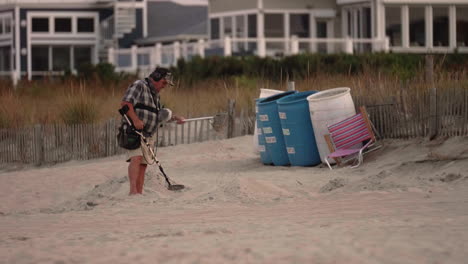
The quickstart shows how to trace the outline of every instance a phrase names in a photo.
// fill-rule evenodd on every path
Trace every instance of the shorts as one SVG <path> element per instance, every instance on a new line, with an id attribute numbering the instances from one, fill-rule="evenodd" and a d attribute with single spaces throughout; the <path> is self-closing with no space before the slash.
<path id="1" fill-rule="evenodd" d="M 143 140 L 142 138 L 141 141 L 141 147 L 134 150 L 131 150 L 127 151 L 126 160 L 128 163 L 132 157 L 139 156 L 143 156 L 143 158 L 141 162 L 141 164 L 153 164 L 154 162 L 153 158 L 150 151 L 148 147 Z M 148 142 L 150 147 L 154 150 L 155 140 L 153 137 L 146 137 L 147 142 Z"/>

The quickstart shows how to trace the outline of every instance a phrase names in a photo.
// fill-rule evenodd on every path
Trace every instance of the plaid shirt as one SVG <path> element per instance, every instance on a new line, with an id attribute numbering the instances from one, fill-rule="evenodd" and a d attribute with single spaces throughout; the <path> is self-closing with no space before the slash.
<path id="1" fill-rule="evenodd" d="M 140 120 L 145 124 L 144 131 L 146 135 L 152 135 L 156 130 L 158 125 L 158 121 L 157 114 L 153 112 L 146 109 L 138 108 L 134 108 L 138 103 L 150 107 L 160 110 L 160 103 L 159 92 L 158 94 L 149 79 L 144 80 L 139 80 L 135 82 L 127 88 L 126 92 L 123 97 L 122 101 L 128 102 L 132 104 L 137 115 Z"/>

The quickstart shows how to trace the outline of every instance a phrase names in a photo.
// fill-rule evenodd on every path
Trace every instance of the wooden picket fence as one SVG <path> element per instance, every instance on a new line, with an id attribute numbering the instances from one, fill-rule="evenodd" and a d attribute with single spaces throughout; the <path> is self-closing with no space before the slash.
<path id="1" fill-rule="evenodd" d="M 364 98 L 354 98 L 355 106 L 365 105 L 377 132 L 381 138 L 406 138 L 443 136 L 447 137 L 456 136 L 468 136 L 468 89 L 454 88 L 447 88 L 437 90 L 435 105 L 431 101 L 431 93 L 428 91 L 415 92 L 411 94 L 406 94 L 404 98 L 397 99 L 392 96 L 390 102 L 379 104 L 374 104 L 366 103 Z"/>
<path id="2" fill-rule="evenodd" d="M 57 163 L 72 160 L 84 160 L 121 154 L 125 151 L 119 147 L 116 140 L 117 130 L 121 120 L 112 119 L 102 123 L 74 125 L 39 125 L 17 129 L 0 129 L 0 166 L 13 163 L 32 164 L 40 165 Z M 435 98 L 433 93 L 426 91 L 408 93 L 399 98 L 391 97 L 388 102 L 376 104 L 370 101 L 370 97 L 357 97 L 353 98 L 356 107 L 366 106 L 379 138 L 404 138 L 446 136 L 468 136 L 468 88 L 454 88 L 452 89 L 439 89 Z M 235 102 L 229 101 L 228 113 L 218 114 L 213 116 L 188 119 L 184 125 L 167 124 L 159 129 L 158 136 L 158 146 L 171 146 L 181 144 L 187 144 L 211 140 L 229 138 L 253 133 L 255 118 L 252 114 L 242 111 L 238 114 L 235 113 Z"/>
<path id="3" fill-rule="evenodd" d="M 115 155 L 124 153 L 126 151 L 119 147 L 116 140 L 120 120 L 112 119 L 102 123 L 69 125 L 58 124 L 46 125 L 39 125 L 17 129 L 0 129 L 0 164 L 5 165 L 13 163 L 32 164 L 40 165 L 57 163 L 72 160 L 84 160 Z M 236 119 L 233 124 L 229 125 L 227 114 L 218 114 L 214 116 L 188 119 L 186 123 L 181 125 L 169 123 L 161 127 L 157 132 L 159 146 L 169 146 L 181 144 L 187 144 L 236 136 L 240 136 L 249 133 L 248 127 L 252 127 L 253 120 L 244 115 Z"/>

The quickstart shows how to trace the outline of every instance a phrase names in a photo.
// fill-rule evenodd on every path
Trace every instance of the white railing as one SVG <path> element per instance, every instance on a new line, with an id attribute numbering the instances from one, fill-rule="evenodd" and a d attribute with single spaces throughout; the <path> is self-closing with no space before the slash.
<path id="1" fill-rule="evenodd" d="M 133 46 L 127 49 L 110 49 L 108 54 L 109 62 L 115 65 L 117 71 L 130 72 L 146 74 L 150 71 L 157 65 L 165 67 L 176 66 L 178 60 L 182 58 L 188 61 L 195 56 L 203 57 L 216 55 L 220 56 L 255 55 L 262 57 L 271 56 L 276 56 L 293 55 L 305 52 L 314 53 L 325 53 L 329 54 L 338 53 L 344 53 L 349 54 L 366 52 L 381 51 L 387 52 L 389 49 L 388 39 L 362 39 L 340 38 L 298 38 L 294 36 L 290 38 L 265 38 L 261 39 L 253 38 L 233 38 L 227 37 L 221 40 L 212 40 L 208 41 L 200 40 L 196 42 L 185 43 L 175 42 L 169 45 L 156 44 L 150 47 L 141 47 Z"/>

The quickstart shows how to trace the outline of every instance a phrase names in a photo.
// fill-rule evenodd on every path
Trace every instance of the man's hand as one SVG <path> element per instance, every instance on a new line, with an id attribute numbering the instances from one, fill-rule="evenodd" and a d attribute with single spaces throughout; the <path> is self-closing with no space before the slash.
<path id="1" fill-rule="evenodd" d="M 143 130 L 144 126 L 144 124 L 141 120 L 137 118 L 136 120 L 132 120 L 132 121 L 134 125 L 135 129 L 139 130 Z"/>
<path id="2" fill-rule="evenodd" d="M 137 116 L 134 109 L 133 105 L 129 102 L 122 101 L 121 106 L 127 105 L 129 108 L 127 115 L 130 119 L 133 124 L 134 128 L 138 130 L 143 130 L 144 126 L 144 124 Z"/>
<path id="3" fill-rule="evenodd" d="M 185 122 L 185 118 L 181 116 L 173 115 L 172 119 L 175 120 L 176 120 L 177 124 L 184 124 Z"/>

